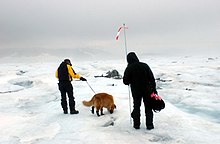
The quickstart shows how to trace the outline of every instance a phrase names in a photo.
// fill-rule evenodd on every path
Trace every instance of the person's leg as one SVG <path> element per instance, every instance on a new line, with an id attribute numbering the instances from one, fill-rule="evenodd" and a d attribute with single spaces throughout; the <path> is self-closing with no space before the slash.
<path id="1" fill-rule="evenodd" d="M 73 88 L 71 83 L 69 83 L 67 87 L 65 88 L 67 88 L 67 92 L 69 100 L 69 102 L 70 114 L 78 114 L 79 112 L 80 111 L 76 111 L 75 108 L 75 99 L 73 95 Z"/>
<path id="2" fill-rule="evenodd" d="M 149 131 L 150 130 L 154 128 L 153 121 L 153 113 L 152 109 L 149 105 L 149 101 L 148 103 L 147 99 L 144 98 L 145 111 L 146 121 L 146 127 Z"/>
<path id="3" fill-rule="evenodd" d="M 66 96 L 65 85 L 61 83 L 58 84 L 61 95 L 61 105 L 63 109 L 64 114 L 67 114 L 68 112 L 67 103 Z"/>
<path id="4" fill-rule="evenodd" d="M 133 126 L 135 129 L 139 129 L 140 127 L 140 110 L 141 102 L 141 98 L 139 98 L 133 97 L 133 110 L 131 114 L 131 116 L 133 119 Z"/>

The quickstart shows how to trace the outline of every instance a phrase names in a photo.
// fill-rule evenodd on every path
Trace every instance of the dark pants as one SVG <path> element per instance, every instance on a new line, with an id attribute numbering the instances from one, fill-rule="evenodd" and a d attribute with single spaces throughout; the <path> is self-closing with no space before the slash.
<path id="1" fill-rule="evenodd" d="M 140 110 L 142 99 L 143 99 L 145 109 L 146 123 L 146 127 L 150 127 L 153 126 L 153 113 L 152 108 L 149 107 L 149 105 L 148 101 L 146 97 L 143 97 L 133 96 L 133 110 L 131 114 L 132 119 L 133 117 L 134 126 L 139 127 L 140 125 Z"/>
<path id="2" fill-rule="evenodd" d="M 67 103 L 67 99 L 66 94 L 68 95 L 69 101 L 69 105 L 70 111 L 74 111 L 75 109 L 75 102 L 74 98 L 75 99 L 73 95 L 73 88 L 71 82 L 67 81 L 61 81 L 63 82 L 59 82 L 58 85 L 61 95 L 61 105 L 64 111 L 67 111 L 68 110 Z"/>

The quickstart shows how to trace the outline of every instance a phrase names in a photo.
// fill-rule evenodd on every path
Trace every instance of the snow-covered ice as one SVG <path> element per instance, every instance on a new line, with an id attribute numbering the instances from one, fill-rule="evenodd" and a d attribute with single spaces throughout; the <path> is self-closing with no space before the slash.
<path id="1" fill-rule="evenodd" d="M 89 83 L 96 93 L 101 92 L 105 92 L 113 95 L 117 108 L 113 114 L 109 114 L 105 109 L 104 111 L 105 115 L 100 117 L 91 113 L 89 108 L 82 105 L 82 100 L 89 100 L 94 94 L 86 82 L 75 80 L 72 82 L 74 89 L 74 94 L 76 102 L 76 108 L 81 112 L 77 115 L 64 115 L 60 105 L 60 94 L 57 85 L 57 80 L 54 74 L 61 61 L 53 62 L 17 63 L 8 63 L 0 64 L 0 143 L 7 144 L 45 144 L 49 143 L 58 144 L 62 143 L 65 144 L 92 144 L 101 143 L 108 144 L 112 143 L 129 144 L 146 143 L 151 144 L 197 144 L 220 143 L 220 76 L 220 57 L 203 57 L 199 56 L 171 57 L 152 57 L 146 56 L 139 59 L 149 64 L 155 76 L 159 93 L 166 103 L 166 107 L 159 113 L 154 113 L 154 121 L 155 129 L 148 131 L 145 127 L 145 118 L 142 105 L 141 130 L 135 130 L 132 126 L 130 116 L 128 87 L 123 84 L 122 80 L 118 80 L 109 78 L 94 78 L 95 75 L 105 74 L 107 71 L 117 69 L 122 76 L 126 65 L 125 60 L 86 61 L 76 62 L 72 58 L 73 67 L 75 71 L 87 79 Z"/>

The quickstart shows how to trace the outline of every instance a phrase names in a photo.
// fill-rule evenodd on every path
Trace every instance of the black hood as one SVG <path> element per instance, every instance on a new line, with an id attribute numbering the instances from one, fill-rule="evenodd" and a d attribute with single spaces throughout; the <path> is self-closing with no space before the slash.
<path id="1" fill-rule="evenodd" d="M 130 52 L 127 56 L 127 60 L 128 64 L 133 64 L 131 63 L 139 62 L 139 60 L 135 53 L 134 52 Z"/>

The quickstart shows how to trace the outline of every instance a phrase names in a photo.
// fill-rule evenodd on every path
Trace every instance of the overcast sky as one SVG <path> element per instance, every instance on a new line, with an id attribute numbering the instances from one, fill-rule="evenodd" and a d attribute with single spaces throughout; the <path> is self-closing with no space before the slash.
<path id="1" fill-rule="evenodd" d="M 128 51 L 137 51 L 145 53 L 159 53 L 168 52 L 187 53 L 192 51 L 200 53 L 205 52 L 220 52 L 220 0 L 131 0 L 44 0 L 0 0 L 0 46 L 1 56 L 6 55 L 14 51 L 29 51 L 34 53 L 34 50 L 38 49 L 38 52 L 42 50 L 53 51 L 60 49 L 80 49 L 85 50 L 89 48 L 110 51 L 124 50 L 124 37 L 122 32 L 118 41 L 114 40 L 118 29 L 124 22 L 128 27 L 126 32 Z"/>

